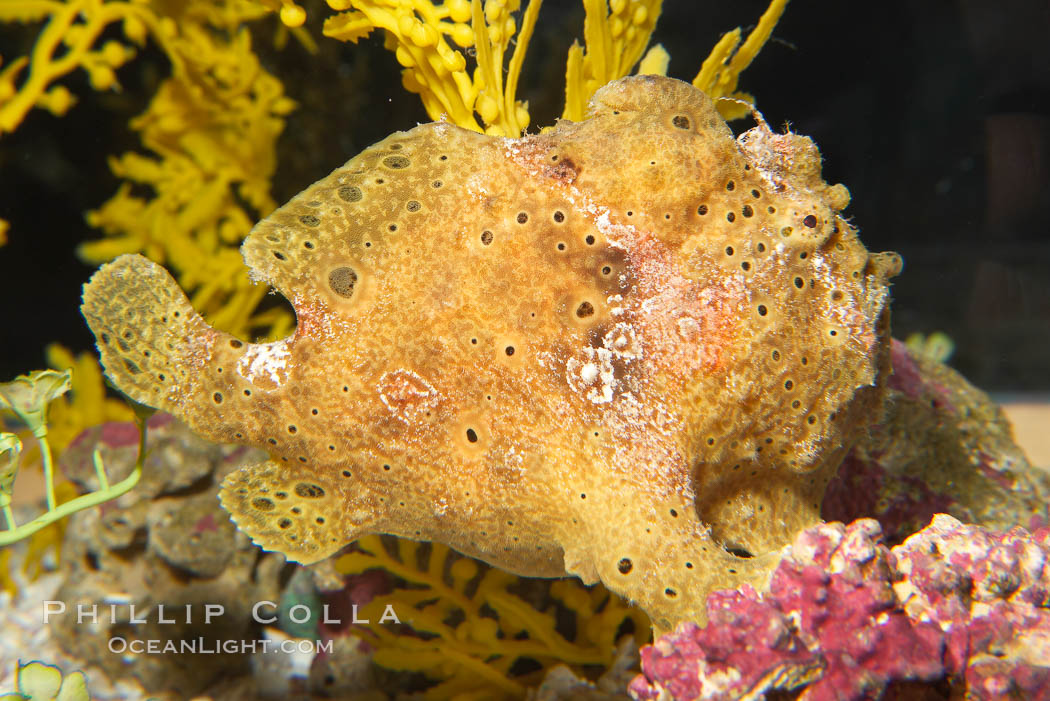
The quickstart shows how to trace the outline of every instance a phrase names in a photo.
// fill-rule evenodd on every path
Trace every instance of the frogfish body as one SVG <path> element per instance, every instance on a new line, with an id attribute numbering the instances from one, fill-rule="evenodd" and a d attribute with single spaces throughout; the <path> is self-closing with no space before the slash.
<path id="1" fill-rule="evenodd" d="M 438 122 L 393 134 L 311 186 L 257 225 L 242 246 L 253 276 L 288 297 L 298 317 L 294 336 L 256 345 L 209 327 L 165 270 L 140 256 L 122 256 L 99 270 L 85 287 L 83 308 L 111 380 L 134 400 L 171 412 L 208 439 L 265 447 L 272 459 L 229 475 L 220 494 L 224 506 L 255 543 L 302 563 L 318 562 L 368 532 L 437 541 L 521 575 L 597 580 L 646 609 L 659 629 L 703 617 L 707 592 L 748 582 L 762 587 L 781 549 L 799 529 L 817 522 L 824 486 L 880 406 L 888 359 L 888 280 L 900 267 L 894 254 L 869 254 L 840 212 L 850 200 L 846 188 L 822 181 L 818 149 L 805 136 L 772 133 L 763 123 L 735 139 L 707 96 L 686 83 L 643 75 L 611 83 L 594 94 L 589 119 L 518 139 L 486 136 Z"/>

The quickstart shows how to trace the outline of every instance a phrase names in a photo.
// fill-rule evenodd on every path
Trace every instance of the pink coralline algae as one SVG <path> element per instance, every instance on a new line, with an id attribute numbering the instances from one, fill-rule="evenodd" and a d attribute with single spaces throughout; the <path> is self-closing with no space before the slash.
<path id="1" fill-rule="evenodd" d="M 1050 528 L 1040 528 L 1031 534 L 1019 527 L 1003 533 L 961 523 L 946 515 L 937 515 L 931 525 L 893 549 L 898 579 L 893 585 L 898 598 L 911 620 L 935 622 L 944 633 L 946 644 L 945 664 L 949 673 L 964 685 L 970 699 L 1050 699 Z"/>
<path id="2" fill-rule="evenodd" d="M 797 691 L 807 701 L 875 699 L 895 684 L 924 685 L 954 698 L 983 699 L 1050 699 L 1050 528 L 1030 534 L 1019 527 L 1000 534 L 939 513 L 930 525 L 891 550 L 882 544 L 879 523 L 870 519 L 820 525 L 800 533 L 773 575 L 767 595 L 749 588 L 712 593 L 707 602 L 709 622 L 705 628 L 686 623 L 641 651 L 642 672 L 628 688 L 637 701 L 758 698 L 772 691 Z"/>

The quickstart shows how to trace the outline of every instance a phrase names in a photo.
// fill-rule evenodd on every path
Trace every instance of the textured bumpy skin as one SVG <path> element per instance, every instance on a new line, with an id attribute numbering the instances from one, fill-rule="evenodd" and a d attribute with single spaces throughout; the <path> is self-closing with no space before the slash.
<path id="1" fill-rule="evenodd" d="M 269 344 L 249 344 L 206 326 L 165 271 L 140 256 L 124 256 L 103 267 L 86 287 L 83 308 L 111 379 L 135 400 L 173 412 L 210 439 L 265 447 L 273 459 L 228 477 L 222 503 L 257 544 L 305 563 L 317 562 L 367 532 L 438 541 L 522 575 L 574 575 L 604 584 L 644 606 L 659 628 L 702 616 L 708 590 L 766 581 L 779 549 L 801 528 L 818 522 L 823 486 L 879 406 L 886 361 L 887 278 L 900 266 L 894 255 L 869 255 L 839 211 L 849 202 L 846 188 L 823 183 L 818 150 L 808 138 L 758 127 L 735 139 L 706 96 L 685 83 L 647 75 L 614 82 L 594 95 L 591 118 L 521 139 L 495 138 L 437 122 L 392 135 L 311 186 L 254 228 L 242 251 L 255 276 L 291 300 L 299 322 L 293 337 Z"/>

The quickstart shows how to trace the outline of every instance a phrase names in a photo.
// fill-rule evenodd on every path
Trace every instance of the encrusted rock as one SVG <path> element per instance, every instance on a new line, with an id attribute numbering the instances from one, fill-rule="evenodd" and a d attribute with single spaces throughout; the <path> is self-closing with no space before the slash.
<path id="1" fill-rule="evenodd" d="M 209 490 L 201 494 L 157 499 L 153 502 L 148 518 L 149 548 L 173 567 L 180 569 L 196 577 L 210 578 L 219 576 L 234 557 L 238 549 L 235 527 L 225 514 L 216 508 L 214 493 Z"/>
<path id="2" fill-rule="evenodd" d="M 887 542 L 894 545 L 929 522 L 935 513 L 948 513 L 962 521 L 1002 530 L 1020 524 L 1033 529 L 1050 522 L 1050 480 L 1046 472 L 1033 468 L 1014 441 L 1010 426 L 998 405 L 953 370 L 936 361 L 910 352 L 905 345 L 894 339 L 891 351 L 893 365 L 885 418 L 871 427 L 870 435 L 853 449 L 827 488 L 822 507 L 824 519 L 848 522 L 861 517 L 874 517 L 881 523 Z"/>
<path id="3" fill-rule="evenodd" d="M 67 530 L 61 558 L 64 581 L 55 597 L 66 605 L 65 612 L 51 617 L 52 632 L 68 653 L 101 667 L 111 679 L 134 677 L 149 691 L 185 698 L 203 690 L 221 674 L 232 675 L 248 669 L 249 655 L 238 650 L 201 654 L 229 641 L 252 641 L 258 634 L 250 613 L 255 601 L 278 600 L 278 577 L 285 561 L 280 555 L 263 554 L 236 530 L 217 501 L 218 484 L 226 474 L 258 456 L 242 448 L 216 445 L 202 440 L 168 415 L 151 418 L 146 460 L 140 485 L 118 499 L 73 515 Z M 97 445 L 111 481 L 129 475 L 138 454 L 138 432 L 133 424 L 109 424 L 87 431 L 63 457 L 62 469 L 85 488 L 97 488 L 91 455 Z M 197 653 L 136 654 L 123 646 L 137 640 L 163 649 L 170 642 L 179 652 L 183 643 L 195 646 Z M 205 622 L 207 605 L 224 607 L 222 613 Z M 78 623 L 78 607 L 85 617 Z"/>
<path id="4" fill-rule="evenodd" d="M 559 665 L 549 670 L 540 686 L 534 689 L 530 689 L 526 697 L 528 701 L 630 701 L 626 689 L 637 671 L 639 660 L 637 645 L 632 637 L 627 636 L 619 643 L 616 657 L 612 665 L 594 682 L 581 678 L 565 665 Z"/>
<path id="5" fill-rule="evenodd" d="M 774 574 L 770 592 L 762 596 L 749 587 L 714 593 L 708 600 L 708 627 L 685 624 L 641 652 L 644 676 L 635 679 L 630 688 L 635 699 L 678 699 L 728 699 L 808 686 L 807 698 L 818 700 L 875 698 L 891 679 L 935 679 L 944 673 L 940 660 L 943 643 L 938 629 L 930 624 L 913 624 L 897 607 L 890 581 L 890 552 L 879 543 L 879 526 L 874 520 L 860 520 L 847 527 L 839 523 L 822 525 L 801 532 Z"/>
<path id="6" fill-rule="evenodd" d="M 750 699 L 774 691 L 798 690 L 806 701 L 876 699 L 892 684 L 908 683 L 916 691 L 923 683 L 960 699 L 1050 699 L 1050 528 L 1030 533 L 1018 527 L 1004 533 L 963 524 L 948 515 L 937 515 L 932 524 L 891 551 L 882 545 L 879 525 L 871 519 L 817 526 L 801 533 L 775 573 L 769 593 L 760 595 L 750 588 L 715 593 L 708 599 L 708 627 L 684 624 L 641 651 L 643 673 L 629 687 L 635 700 Z"/>
<path id="7" fill-rule="evenodd" d="M 892 586 L 911 620 L 932 622 L 942 629 L 947 646 L 945 663 L 948 672 L 965 688 L 970 699 L 1050 699 L 1050 528 L 1042 528 L 1030 533 L 1019 527 L 1002 533 L 962 523 L 947 515 L 937 515 L 929 527 L 918 532 L 893 549 L 899 579 Z"/>

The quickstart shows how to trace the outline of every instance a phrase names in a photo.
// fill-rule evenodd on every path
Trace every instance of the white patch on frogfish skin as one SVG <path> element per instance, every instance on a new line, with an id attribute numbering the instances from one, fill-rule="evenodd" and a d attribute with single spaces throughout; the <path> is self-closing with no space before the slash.
<path id="1" fill-rule="evenodd" d="M 412 423 L 421 419 L 425 413 L 436 408 L 439 400 L 439 393 L 430 383 L 414 371 L 405 368 L 401 368 L 384 374 L 380 377 L 377 387 L 380 399 L 389 412 L 407 423 Z"/>
<path id="2" fill-rule="evenodd" d="M 611 222 L 609 209 L 588 203 L 587 211 L 591 213 L 596 227 L 605 237 L 611 247 L 626 250 L 632 241 L 639 237 L 639 231 L 632 225 L 615 224 Z"/>
<path id="3" fill-rule="evenodd" d="M 570 358 L 566 363 L 566 380 L 573 390 L 584 395 L 591 403 L 604 404 L 611 402 L 616 394 L 617 382 L 612 362 L 614 359 L 629 362 L 642 356 L 642 346 L 630 324 L 622 322 L 615 324 L 603 338 L 603 348 L 586 347 L 582 349 L 582 359 L 578 357 Z"/>
<path id="4" fill-rule="evenodd" d="M 642 357 L 642 347 L 632 326 L 627 323 L 616 323 L 603 339 L 603 346 L 615 356 L 627 360 L 632 360 Z"/>
<path id="5" fill-rule="evenodd" d="M 683 316 L 677 321 L 678 332 L 682 340 L 686 343 L 696 345 L 701 344 L 702 338 L 700 323 L 694 318 L 690 316 Z"/>
<path id="6" fill-rule="evenodd" d="M 265 376 L 278 386 L 282 384 L 287 375 L 287 364 L 289 356 L 288 339 L 268 343 L 249 345 L 247 349 L 238 362 L 237 369 L 240 375 L 250 382 L 254 382 L 261 376 Z"/>
<path id="7" fill-rule="evenodd" d="M 566 367 L 566 379 L 570 387 L 575 391 L 584 395 L 590 402 L 597 404 L 602 404 L 611 402 L 613 398 L 615 381 L 612 359 L 613 355 L 608 349 L 587 347 L 583 349 L 584 361 L 574 357 L 567 360 Z"/>

